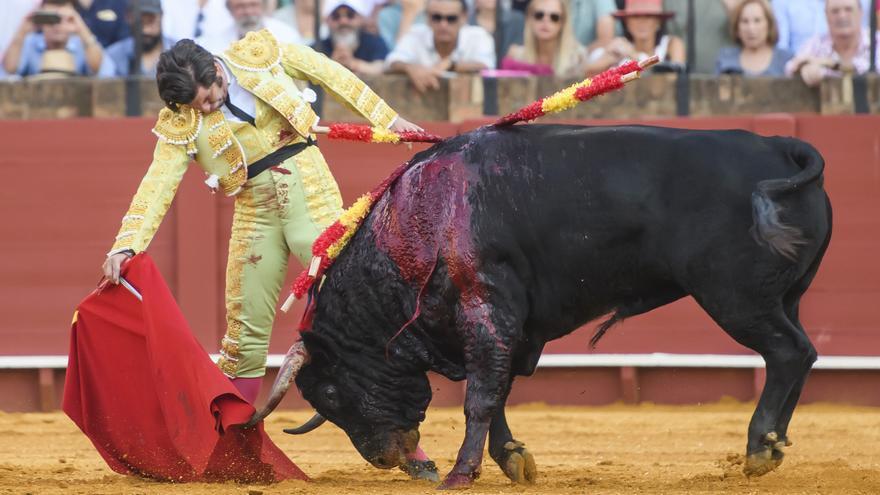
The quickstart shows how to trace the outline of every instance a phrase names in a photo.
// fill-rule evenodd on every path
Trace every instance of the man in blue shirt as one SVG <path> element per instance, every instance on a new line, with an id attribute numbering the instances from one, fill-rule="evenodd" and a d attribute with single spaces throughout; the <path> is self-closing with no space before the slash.
<path id="1" fill-rule="evenodd" d="M 125 0 L 76 0 L 75 5 L 77 11 L 83 19 L 85 23 L 94 34 L 104 48 L 129 36 L 129 28 L 125 18 Z"/>
<path id="2" fill-rule="evenodd" d="M 365 18 L 370 15 L 368 3 L 363 0 L 327 0 L 323 10 L 326 18 L 326 22 L 331 35 L 317 43 L 315 48 L 343 65 L 359 76 L 374 76 L 382 73 L 384 69 L 384 60 L 388 53 L 388 49 L 382 38 L 375 34 L 369 33 L 364 30 Z"/>
<path id="3" fill-rule="evenodd" d="M 162 9 L 160 0 L 129 0 L 128 10 L 126 16 L 127 21 L 131 24 L 131 31 L 134 32 L 133 12 L 136 5 L 140 3 L 142 42 L 141 73 L 150 76 L 155 76 L 156 68 L 161 52 L 170 48 L 174 44 L 172 40 L 162 35 Z M 106 49 L 105 53 L 108 63 L 103 64 L 99 73 L 99 77 L 125 77 L 130 75 L 132 62 L 135 57 L 135 40 L 132 35 L 115 43 Z"/>
<path id="4" fill-rule="evenodd" d="M 779 38 L 777 47 L 793 53 L 798 53 L 809 39 L 815 36 L 827 34 L 828 26 L 825 14 L 825 0 L 772 0 L 772 7 L 778 24 Z M 871 0 L 860 0 L 864 15 L 862 20 L 863 26 L 867 27 L 869 18 Z"/>
<path id="5" fill-rule="evenodd" d="M 53 60 L 57 61 L 59 55 L 64 55 L 70 60 L 69 69 L 72 75 L 93 75 L 97 73 L 104 59 L 102 48 L 83 20 L 74 9 L 70 1 L 43 0 L 40 11 L 57 14 L 56 20 L 49 22 L 41 21 L 39 33 L 34 31 L 38 27 L 30 15 L 22 22 L 7 50 L 2 63 L 7 73 L 28 76 L 43 73 L 43 61 L 47 53 L 51 55 Z"/>

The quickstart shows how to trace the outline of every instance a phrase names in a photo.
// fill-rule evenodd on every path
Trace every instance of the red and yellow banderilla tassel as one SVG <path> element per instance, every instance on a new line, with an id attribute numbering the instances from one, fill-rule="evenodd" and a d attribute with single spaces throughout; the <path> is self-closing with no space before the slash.
<path id="1" fill-rule="evenodd" d="M 527 122 L 549 114 L 558 113 L 573 108 L 579 103 L 621 88 L 628 82 L 638 78 L 641 71 L 657 63 L 660 59 L 655 56 L 640 62 L 632 61 L 601 73 L 593 78 L 589 78 L 568 87 L 549 96 L 536 101 L 511 114 L 505 116 L 495 122 L 495 126 L 505 126 L 514 124 L 518 122 Z"/>
<path id="2" fill-rule="evenodd" d="M 416 142 L 437 143 L 444 139 L 428 132 L 420 131 L 410 131 L 396 132 L 377 127 L 355 124 L 332 124 L 328 127 L 317 126 L 313 129 L 318 133 L 326 134 L 331 139 L 336 139 L 349 140 L 372 143 L 389 143 L 394 144 L 402 142 Z"/>
<path id="3" fill-rule="evenodd" d="M 287 312 L 295 299 L 299 299 L 307 293 L 317 280 L 319 280 L 343 250 L 371 210 L 375 203 L 385 192 L 395 180 L 407 170 L 410 164 L 407 162 L 398 167 L 394 172 L 368 194 L 363 195 L 351 206 L 340 215 L 339 219 L 329 226 L 315 241 L 312 246 L 312 261 L 308 269 L 302 272 L 293 283 L 291 294 L 282 306 L 282 311 Z M 307 313 L 303 318 L 307 321 L 309 309 L 307 307 Z"/>

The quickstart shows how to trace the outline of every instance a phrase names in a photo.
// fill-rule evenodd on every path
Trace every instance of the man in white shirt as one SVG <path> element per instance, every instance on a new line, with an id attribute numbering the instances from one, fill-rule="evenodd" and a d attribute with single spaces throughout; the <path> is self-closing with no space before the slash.
<path id="1" fill-rule="evenodd" d="M 439 79 L 445 72 L 462 73 L 475 73 L 485 69 L 495 68 L 496 63 L 494 41 L 487 31 L 481 27 L 467 25 L 467 8 L 465 0 L 429 0 L 426 10 L 428 25 L 413 25 L 407 34 L 402 37 L 386 60 L 387 71 L 407 74 L 418 92 L 439 88 Z"/>
<path id="2" fill-rule="evenodd" d="M 827 21 L 827 34 L 817 35 L 809 39 L 795 57 L 786 64 L 786 74 L 790 76 L 799 75 L 806 85 L 813 87 L 818 86 L 824 78 L 841 77 L 844 73 L 855 74 L 865 74 L 870 68 L 870 30 L 863 27 L 860 20 L 865 16 L 859 0 L 826 0 L 825 13 Z M 880 43 L 880 33 L 872 33 L 876 38 Z M 880 53 L 876 59 L 880 62 Z"/>
<path id="3" fill-rule="evenodd" d="M 772 0 L 772 6 L 777 21 L 779 37 L 777 46 L 792 53 L 799 53 L 811 38 L 818 35 L 824 35 L 828 33 L 828 25 L 825 14 L 826 0 Z M 870 16 L 865 14 L 870 13 L 871 0 L 860 0 L 862 11 L 862 27 L 868 29 Z"/>
<path id="4" fill-rule="evenodd" d="M 212 53 L 219 53 L 226 49 L 231 43 L 241 39 L 249 32 L 258 31 L 262 29 L 268 29 L 281 44 L 302 44 L 302 39 L 295 29 L 284 23 L 267 15 L 265 0 L 226 0 L 226 6 L 234 21 L 233 25 L 214 35 L 206 35 L 196 39 L 197 43 Z"/>

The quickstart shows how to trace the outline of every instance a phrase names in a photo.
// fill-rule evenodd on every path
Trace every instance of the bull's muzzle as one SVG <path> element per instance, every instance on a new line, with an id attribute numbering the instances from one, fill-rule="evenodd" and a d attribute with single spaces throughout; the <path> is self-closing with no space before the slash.
<path id="1" fill-rule="evenodd" d="M 389 436 L 379 452 L 366 459 L 375 467 L 382 469 L 388 469 L 396 467 L 406 462 L 406 456 L 416 451 L 418 447 L 419 437 L 419 433 L 417 429 L 406 431 L 397 431 Z"/>
<path id="2" fill-rule="evenodd" d="M 284 359 L 278 374 L 273 384 L 269 399 L 264 407 L 256 413 L 244 426 L 246 428 L 252 427 L 267 417 L 277 406 L 283 398 L 300 369 L 309 362 L 309 355 L 302 341 L 298 341 L 291 346 Z"/>

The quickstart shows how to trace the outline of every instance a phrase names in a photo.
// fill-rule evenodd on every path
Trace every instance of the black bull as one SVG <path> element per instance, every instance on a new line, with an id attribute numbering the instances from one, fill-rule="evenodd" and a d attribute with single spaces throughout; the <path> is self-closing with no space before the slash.
<path id="1" fill-rule="evenodd" d="M 442 486 L 465 487 L 479 475 L 487 433 L 490 455 L 513 481 L 532 481 L 535 476 L 534 458 L 511 434 L 503 408 L 515 376 L 532 374 L 545 344 L 604 314 L 612 315 L 598 330 L 593 343 L 614 323 L 690 295 L 734 340 L 760 354 L 766 362 L 766 383 L 748 429 L 746 475 L 761 475 L 779 466 L 788 440 L 788 425 L 816 353 L 798 318 L 799 301 L 816 273 L 831 235 L 831 206 L 822 185 L 823 159 L 813 147 L 792 138 L 764 138 L 744 131 L 694 131 L 646 127 L 597 127 L 527 125 L 503 129 L 484 128 L 449 140 L 415 156 L 410 167 L 382 197 L 328 273 L 319 294 L 312 331 L 302 334 L 306 363 L 295 378 L 302 394 L 319 413 L 345 430 L 362 456 L 378 467 L 396 467 L 418 441 L 418 426 L 432 397 L 426 371 L 467 382 L 465 402 L 466 434 L 455 465 Z M 296 369 L 288 366 L 275 386 L 273 408 Z"/>

